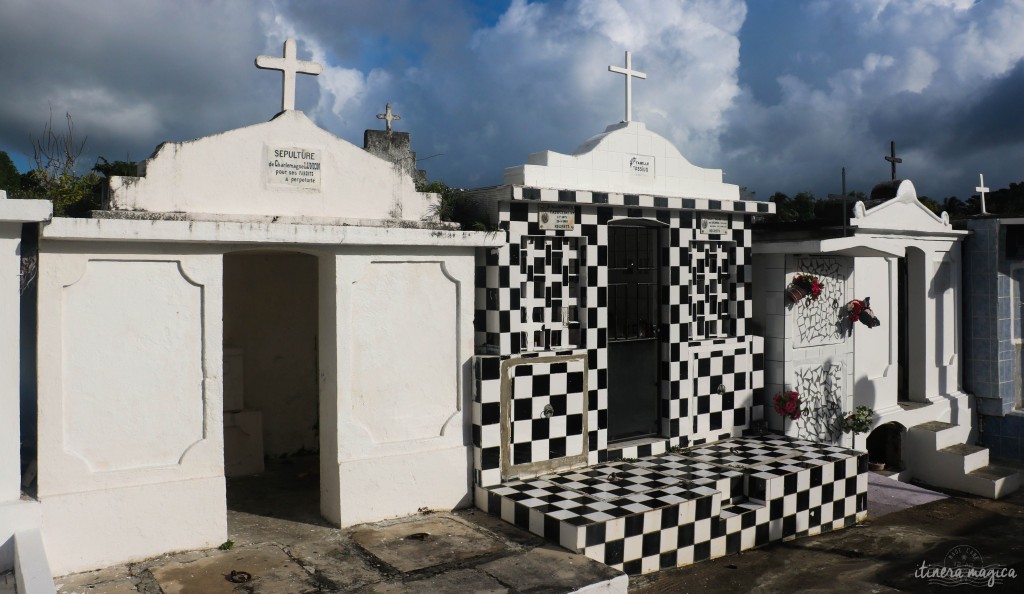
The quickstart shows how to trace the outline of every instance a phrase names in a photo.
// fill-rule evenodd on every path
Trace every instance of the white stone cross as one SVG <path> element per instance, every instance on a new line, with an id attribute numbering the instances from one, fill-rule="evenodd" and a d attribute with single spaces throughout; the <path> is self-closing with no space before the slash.
<path id="1" fill-rule="evenodd" d="M 625 122 L 631 122 L 632 90 L 631 79 L 634 77 L 642 79 L 646 79 L 647 74 L 639 71 L 632 70 L 631 65 L 631 51 L 625 51 L 625 68 L 610 65 L 607 69 L 611 72 L 617 73 L 625 75 L 626 82 L 625 91 L 626 102 L 625 113 Z"/>
<path id="2" fill-rule="evenodd" d="M 401 119 L 401 115 L 393 114 L 391 108 L 389 101 L 386 105 L 386 109 L 384 114 L 377 114 L 376 117 L 378 119 L 382 119 L 386 121 L 386 129 L 389 134 L 392 132 L 392 122 Z"/>
<path id="3" fill-rule="evenodd" d="M 979 185 L 976 189 L 980 194 L 980 200 L 981 210 L 980 214 L 988 214 L 986 210 L 985 199 L 985 193 L 989 191 L 989 188 L 984 186 L 984 181 L 983 174 L 979 174 Z"/>
<path id="4" fill-rule="evenodd" d="M 301 73 L 317 75 L 322 72 L 322 65 L 317 62 L 297 60 L 295 41 L 289 37 L 284 44 L 284 54 L 283 58 L 261 55 L 255 59 L 255 64 L 258 68 L 280 70 L 283 74 L 282 111 L 295 110 L 295 87 L 296 73 Z"/>

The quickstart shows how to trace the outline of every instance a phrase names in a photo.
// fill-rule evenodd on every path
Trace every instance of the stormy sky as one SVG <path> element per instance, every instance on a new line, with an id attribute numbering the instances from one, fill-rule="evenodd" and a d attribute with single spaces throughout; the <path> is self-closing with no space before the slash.
<path id="1" fill-rule="evenodd" d="M 884 157 L 893 139 L 903 160 L 897 176 L 912 179 L 921 195 L 970 197 L 981 171 L 992 190 L 1024 178 L 1024 0 L 608 0 L 552 1 L 416 0 L 265 2 L 179 0 L 172 2 L 2 0 L 0 14 L 0 145 L 23 171 L 32 165 L 31 137 L 38 137 L 53 110 L 55 128 L 62 129 L 65 111 L 72 115 L 78 137 L 87 139 L 82 161 L 89 167 L 97 158 L 141 160 L 163 141 L 185 140 L 271 119 L 280 108 L 280 74 L 254 68 L 256 54 L 280 55 L 286 37 L 297 39 L 299 57 L 324 63 L 323 75 L 298 77 L 297 107 L 334 134 L 360 146 L 365 128 L 378 128 L 386 101 L 402 117 L 394 129 L 412 132 L 412 142 L 430 176 L 454 186 L 475 187 L 501 183 L 503 168 L 524 163 L 529 153 L 549 149 L 568 152 L 624 115 L 623 77 L 607 72 L 608 64 L 622 65 L 624 49 L 633 51 L 633 65 L 649 77 L 634 83 L 633 118 L 670 139 L 694 165 L 724 169 L 726 181 L 745 186 L 764 199 L 774 192 L 839 193 L 841 167 L 847 167 L 849 189 L 865 191 L 890 175 Z"/>

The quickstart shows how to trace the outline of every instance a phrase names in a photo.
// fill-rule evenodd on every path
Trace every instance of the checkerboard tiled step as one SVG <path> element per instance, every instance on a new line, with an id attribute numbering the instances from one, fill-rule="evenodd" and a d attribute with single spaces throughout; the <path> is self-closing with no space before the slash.
<path id="1" fill-rule="evenodd" d="M 735 438 L 638 460 L 624 460 L 522 480 L 514 480 L 492 487 L 475 489 L 477 507 L 568 549 L 635 575 L 740 552 L 773 541 L 811 535 L 849 526 L 866 517 L 867 457 L 860 452 L 776 436 Z"/>

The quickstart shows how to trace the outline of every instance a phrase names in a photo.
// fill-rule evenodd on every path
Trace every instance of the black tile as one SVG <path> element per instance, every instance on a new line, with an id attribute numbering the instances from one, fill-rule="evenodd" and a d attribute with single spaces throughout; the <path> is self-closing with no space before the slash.
<path id="1" fill-rule="evenodd" d="M 706 496 L 696 500 L 696 512 L 695 519 L 700 520 L 710 518 L 712 510 L 712 497 Z"/>
<path id="2" fill-rule="evenodd" d="M 677 566 L 677 551 L 670 551 L 659 555 L 659 569 L 666 569 L 673 568 Z"/>
<path id="3" fill-rule="evenodd" d="M 783 519 L 783 538 L 795 535 L 796 531 L 796 518 L 795 514 L 790 516 L 785 516 Z"/>
<path id="4" fill-rule="evenodd" d="M 604 553 L 604 563 L 607 565 L 613 565 L 622 563 L 624 556 L 624 539 L 617 539 L 608 542 L 605 544 Z"/>
<path id="5" fill-rule="evenodd" d="M 741 541 L 741 537 L 740 533 L 736 533 L 726 536 L 726 554 L 736 554 L 740 552 Z"/>
<path id="6" fill-rule="evenodd" d="M 598 523 L 589 525 L 586 527 L 585 546 L 592 546 L 604 543 L 606 538 L 606 523 Z"/>
<path id="7" fill-rule="evenodd" d="M 661 528 L 671 528 L 679 525 L 679 505 L 671 505 L 661 510 Z"/>
<path id="8" fill-rule="evenodd" d="M 755 530 L 755 546 L 760 546 L 768 543 L 769 541 L 770 533 L 769 524 L 759 524 Z"/>
<path id="9" fill-rule="evenodd" d="M 645 557 L 651 557 L 660 554 L 661 544 L 661 532 L 659 531 L 643 534 L 642 545 L 642 555 Z"/>
<path id="10" fill-rule="evenodd" d="M 625 536 L 636 536 L 643 533 L 643 514 L 638 514 L 627 517 L 625 520 Z"/>
<path id="11" fill-rule="evenodd" d="M 687 523 L 680 526 L 677 535 L 677 546 L 681 548 L 694 545 L 694 523 Z"/>

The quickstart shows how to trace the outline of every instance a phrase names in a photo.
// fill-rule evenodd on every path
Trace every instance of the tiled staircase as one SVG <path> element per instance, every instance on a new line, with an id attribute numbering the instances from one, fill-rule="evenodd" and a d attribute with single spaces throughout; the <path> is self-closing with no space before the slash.
<path id="1" fill-rule="evenodd" d="M 988 448 L 968 444 L 970 427 L 939 421 L 929 421 L 910 428 L 907 434 L 907 457 L 913 478 L 940 487 L 997 499 L 1016 491 L 1021 483 L 1018 472 L 990 465 Z"/>
<path id="2" fill-rule="evenodd" d="M 646 573 L 739 552 L 774 541 L 810 535 L 850 526 L 867 516 L 867 456 L 852 450 L 774 435 L 736 438 L 640 459 L 627 459 L 520 480 L 511 480 L 495 487 L 476 487 L 476 507 L 571 550 L 631 574 Z"/>

